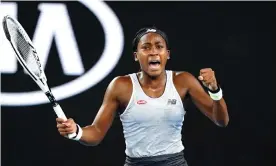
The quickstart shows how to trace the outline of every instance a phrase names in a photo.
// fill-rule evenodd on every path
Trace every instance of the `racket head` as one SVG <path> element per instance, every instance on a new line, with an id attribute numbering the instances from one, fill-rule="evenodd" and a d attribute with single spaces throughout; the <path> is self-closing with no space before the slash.
<path id="1" fill-rule="evenodd" d="M 37 52 L 31 40 L 26 32 L 20 23 L 15 19 L 8 15 L 5 15 L 2 22 L 4 32 L 6 37 L 9 41 L 16 54 L 16 56 L 21 65 L 27 72 L 32 78 L 33 80 L 37 82 L 41 82 L 45 84 L 47 80 L 43 70 L 42 67 L 40 60 L 37 54 Z"/>
<path id="2" fill-rule="evenodd" d="M 40 62 L 40 60 L 37 54 L 37 52 L 31 40 L 26 32 L 20 23 L 15 19 L 8 15 L 5 15 L 2 22 L 4 32 L 7 39 L 8 39 L 12 46 L 16 54 L 16 56 L 18 60 L 22 66 L 33 79 L 45 93 L 48 98 L 52 104 L 57 116 L 66 120 L 67 119 L 63 111 L 59 105 L 56 101 L 49 88 L 46 82 L 47 80 Z M 72 138 L 76 136 L 76 132 L 67 136 L 70 138 Z"/>

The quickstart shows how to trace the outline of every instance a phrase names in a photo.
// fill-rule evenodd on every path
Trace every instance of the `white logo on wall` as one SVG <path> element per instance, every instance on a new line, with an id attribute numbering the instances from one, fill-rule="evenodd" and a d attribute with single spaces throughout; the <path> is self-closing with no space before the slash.
<path id="1" fill-rule="evenodd" d="M 102 80 L 111 72 L 118 62 L 122 54 L 123 46 L 124 42 L 123 31 L 120 23 L 114 12 L 103 2 L 94 0 L 80 0 L 79 2 L 86 6 L 89 10 L 95 14 L 102 26 L 105 36 L 105 43 L 103 53 L 98 61 L 90 70 L 85 73 L 81 58 L 71 24 L 66 5 L 61 3 L 43 3 L 39 4 L 40 14 L 34 35 L 33 42 L 36 47 L 43 66 L 44 67 L 47 61 L 52 42 L 55 40 L 64 75 L 82 75 L 74 80 L 58 86 L 50 88 L 58 101 L 80 93 L 90 88 Z M 47 97 L 46 97 L 41 90 L 37 91 L 14 93 L 1 92 L 0 101 L 1 99 L 1 105 L 8 106 L 15 106 L 34 105 L 48 103 Z M 0 57 L 0 66 L 1 73 L 11 74 L 17 72 L 17 61 L 13 51 L 8 41 L 4 38 L 2 26 L 0 27 L 0 48 L 1 52 Z M 13 2 L 0 3 L 1 21 L 4 15 L 8 14 L 17 19 L 17 4 Z"/>

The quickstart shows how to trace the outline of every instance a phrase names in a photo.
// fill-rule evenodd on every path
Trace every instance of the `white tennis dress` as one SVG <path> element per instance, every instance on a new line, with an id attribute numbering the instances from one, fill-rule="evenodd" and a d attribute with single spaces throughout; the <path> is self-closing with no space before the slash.
<path id="1" fill-rule="evenodd" d="M 124 112 L 120 116 L 122 123 L 126 146 L 125 152 L 127 156 L 132 157 L 145 157 L 176 153 L 181 152 L 184 148 L 182 141 L 182 137 L 181 132 L 184 119 L 185 111 L 182 101 L 173 83 L 172 75 L 172 71 L 166 71 L 167 77 L 166 85 L 164 93 L 160 97 L 156 98 L 152 98 L 146 95 L 141 87 L 138 79 L 136 73 L 129 74 L 131 78 L 133 86 L 133 90 L 131 98 Z"/>

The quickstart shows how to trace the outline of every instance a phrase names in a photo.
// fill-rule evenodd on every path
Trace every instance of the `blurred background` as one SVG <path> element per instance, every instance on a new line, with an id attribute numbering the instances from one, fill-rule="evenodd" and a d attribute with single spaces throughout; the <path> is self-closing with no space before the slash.
<path id="1" fill-rule="evenodd" d="M 273 85 L 272 72 L 275 68 L 272 58 L 275 54 L 276 2 L 210 2 L 204 1 L 184 2 L 145 2 L 109 1 L 105 2 L 89 1 L 81 1 L 59 2 L 55 1 L 39 2 L 9 2 L 0 3 L 1 18 L 8 13 L 18 19 L 32 39 L 41 57 L 50 86 L 67 116 L 72 118 L 82 126 L 91 124 L 101 104 L 104 93 L 109 82 L 116 76 L 139 71 L 139 65 L 134 61 L 132 53 L 132 40 L 135 34 L 140 28 L 153 25 L 167 33 L 171 47 L 171 57 L 167 66 L 167 70 L 187 71 L 197 76 L 201 68 L 210 67 L 214 69 L 219 83 L 223 90 L 230 117 L 229 125 L 225 128 L 220 128 L 216 126 L 208 119 L 190 102 L 187 107 L 183 129 L 183 142 L 185 146 L 184 154 L 189 166 L 262 166 L 275 165 L 275 153 L 276 148 L 275 139 L 275 108 L 272 101 L 274 97 L 272 93 Z M 3 166 L 92 166 L 123 166 L 125 158 L 125 143 L 120 120 L 118 116 L 101 144 L 95 147 L 88 147 L 62 137 L 57 132 L 55 120 L 56 116 L 51 106 L 30 77 L 25 74 L 21 67 L 17 62 L 9 44 L 5 38 L 1 26 L 0 31 L 1 99 L 1 161 Z M 97 65 L 100 72 L 96 72 Z"/>

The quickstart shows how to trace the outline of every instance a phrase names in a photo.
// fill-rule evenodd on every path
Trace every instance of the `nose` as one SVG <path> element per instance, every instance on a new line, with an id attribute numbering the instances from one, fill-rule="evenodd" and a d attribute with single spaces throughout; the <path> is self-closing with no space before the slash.
<path id="1" fill-rule="evenodd" d="M 154 47 L 153 46 L 150 52 L 150 53 L 151 56 L 155 56 L 159 54 L 158 51 L 158 49 Z"/>

